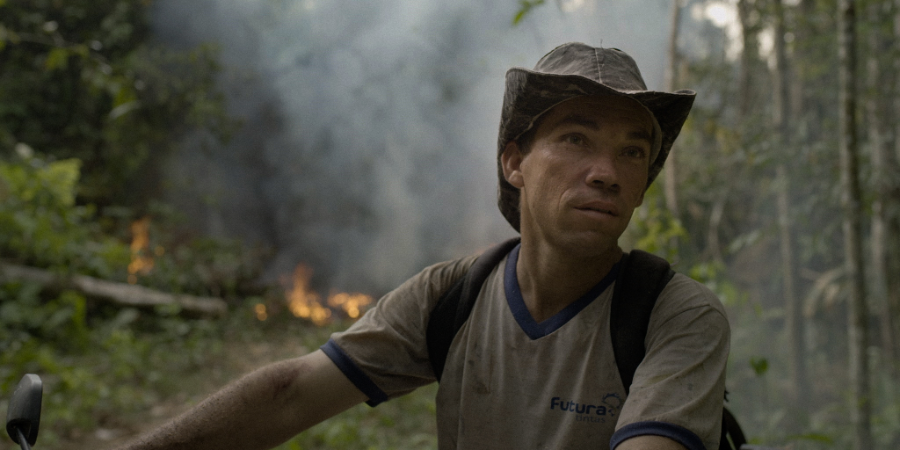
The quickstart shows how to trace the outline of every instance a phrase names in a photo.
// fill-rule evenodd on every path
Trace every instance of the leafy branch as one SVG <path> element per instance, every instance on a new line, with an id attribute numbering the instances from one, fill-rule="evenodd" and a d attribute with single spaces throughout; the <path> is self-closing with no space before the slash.
<path id="1" fill-rule="evenodd" d="M 533 9 L 544 4 L 546 0 L 520 0 L 520 8 L 514 17 L 512 23 L 515 26 L 519 24 Z"/>

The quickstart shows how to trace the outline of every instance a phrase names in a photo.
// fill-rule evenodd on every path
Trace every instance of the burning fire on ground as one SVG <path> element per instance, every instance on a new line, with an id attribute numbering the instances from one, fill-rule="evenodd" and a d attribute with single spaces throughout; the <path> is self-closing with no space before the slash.
<path id="1" fill-rule="evenodd" d="M 332 292 L 324 302 L 321 296 L 310 288 L 310 280 L 313 272 L 308 266 L 301 264 L 295 268 L 292 280 L 292 287 L 286 293 L 288 308 L 294 316 L 307 319 L 319 326 L 326 324 L 332 319 L 333 311 L 341 311 L 353 320 L 359 318 L 363 309 L 374 301 L 370 295 L 358 293 Z"/>
<path id="2" fill-rule="evenodd" d="M 353 320 L 359 318 L 362 312 L 374 300 L 371 296 L 359 293 L 333 292 L 323 302 L 321 296 L 310 288 L 310 280 L 313 272 L 308 266 L 301 264 L 295 268 L 292 280 L 292 287 L 286 292 L 287 306 L 294 316 L 307 319 L 319 326 L 330 323 L 334 311 L 340 311 Z M 149 232 L 151 222 L 149 216 L 131 222 L 130 229 L 133 238 L 130 245 L 131 260 L 128 266 L 128 281 L 131 285 L 136 283 L 139 275 L 148 275 L 154 267 L 154 256 L 163 256 L 164 248 L 158 245 L 151 252 Z M 265 321 L 268 317 L 267 306 L 261 303 L 254 306 L 254 312 L 258 320 Z"/>

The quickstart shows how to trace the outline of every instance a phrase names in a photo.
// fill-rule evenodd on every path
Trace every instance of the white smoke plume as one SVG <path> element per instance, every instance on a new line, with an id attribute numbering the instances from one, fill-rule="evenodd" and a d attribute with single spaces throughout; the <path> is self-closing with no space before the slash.
<path id="1" fill-rule="evenodd" d="M 550 2 L 532 11 L 517 27 L 511 23 L 521 4 L 514 0 L 399 1 L 327 0 L 160 0 L 154 2 L 155 36 L 170 45 L 189 46 L 208 41 L 218 46 L 223 69 L 219 84 L 228 99 L 230 113 L 244 122 L 228 146 L 214 146 L 198 137 L 185 143 L 186 149 L 170 162 L 170 198 L 190 214 L 192 222 L 208 233 L 263 243 L 277 250 L 268 276 L 288 275 L 296 264 L 304 261 L 316 270 L 314 281 L 321 287 L 382 293 L 430 263 L 468 254 L 514 234 L 496 208 L 496 138 L 506 70 L 513 66 L 531 67 L 542 55 L 563 42 L 574 41 L 623 49 L 636 59 L 650 88 L 661 89 L 668 27 L 669 2 L 593 0 Z"/>

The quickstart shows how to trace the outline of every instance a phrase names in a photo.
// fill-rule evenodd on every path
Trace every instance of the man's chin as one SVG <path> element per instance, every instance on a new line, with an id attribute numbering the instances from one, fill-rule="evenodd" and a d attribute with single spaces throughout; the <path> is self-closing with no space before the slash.
<path id="1" fill-rule="evenodd" d="M 550 228 L 536 227 L 531 227 L 523 223 L 522 236 L 524 240 L 538 243 L 543 242 L 562 251 L 574 257 L 586 256 L 591 257 L 601 256 L 605 253 L 611 251 L 618 251 L 618 240 L 624 229 L 620 230 L 610 224 L 603 224 L 599 226 L 595 221 L 571 220 L 565 222 L 561 222 Z"/>
<path id="2" fill-rule="evenodd" d="M 586 230 L 574 230 L 568 233 L 559 240 L 560 244 L 565 247 L 567 252 L 571 252 L 572 256 L 595 257 L 600 256 L 612 251 L 618 251 L 618 236 L 594 229 L 588 229 Z"/>

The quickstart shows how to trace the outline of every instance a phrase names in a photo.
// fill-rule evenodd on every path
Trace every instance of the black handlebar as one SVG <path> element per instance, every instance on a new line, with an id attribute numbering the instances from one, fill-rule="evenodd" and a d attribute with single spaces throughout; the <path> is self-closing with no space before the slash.
<path id="1" fill-rule="evenodd" d="M 31 445 L 35 444 L 38 435 L 41 411 L 42 393 L 43 389 L 40 377 L 34 374 L 26 374 L 19 383 L 14 391 L 8 407 L 6 429 L 10 438 L 24 450 L 31 450 Z"/>

